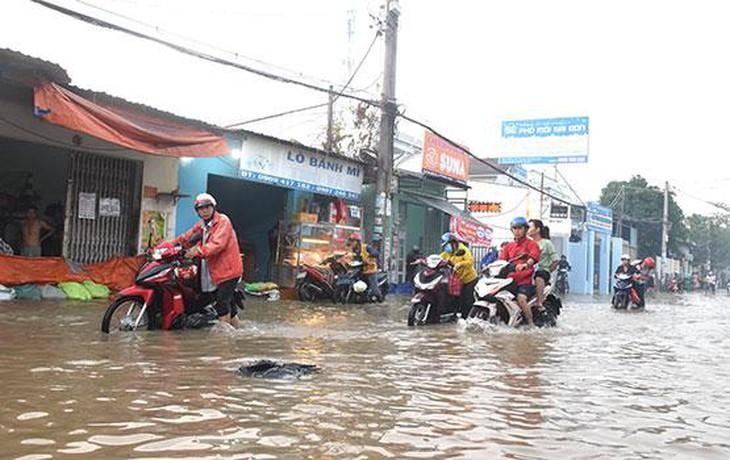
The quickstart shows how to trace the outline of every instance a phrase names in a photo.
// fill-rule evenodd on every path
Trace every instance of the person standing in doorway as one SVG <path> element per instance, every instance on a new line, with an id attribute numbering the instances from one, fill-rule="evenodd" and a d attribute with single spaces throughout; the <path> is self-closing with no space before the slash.
<path id="1" fill-rule="evenodd" d="M 217 203 L 214 197 L 207 193 L 200 193 L 194 201 L 194 207 L 201 220 L 195 223 L 193 227 L 175 239 L 172 244 L 185 246 L 195 241 L 194 245 L 186 251 L 185 258 L 200 258 L 200 279 L 201 291 L 205 294 L 215 295 L 215 307 L 219 322 L 229 324 L 235 327 L 239 325 L 234 297 L 236 288 L 243 272 L 243 267 L 237 237 L 230 219 L 224 214 L 216 210 Z"/>
<path id="2" fill-rule="evenodd" d="M 39 217 L 37 207 L 33 206 L 29 206 L 27 210 L 25 218 L 22 225 L 22 246 L 21 255 L 27 257 L 42 257 L 41 243 L 46 239 L 52 235 L 55 229 L 44 220 Z"/>

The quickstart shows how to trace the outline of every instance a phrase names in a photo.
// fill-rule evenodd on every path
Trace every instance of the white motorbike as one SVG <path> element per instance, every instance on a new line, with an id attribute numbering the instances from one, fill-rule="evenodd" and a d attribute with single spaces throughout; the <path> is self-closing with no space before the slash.
<path id="1" fill-rule="evenodd" d="M 475 286 L 475 302 L 469 313 L 468 318 L 480 320 L 495 324 L 503 324 L 513 327 L 518 327 L 526 323 L 516 297 L 514 280 L 509 275 L 515 271 L 514 263 L 500 260 L 492 263 L 485 268 L 484 273 Z M 554 293 L 552 284 L 547 284 L 544 290 L 545 296 L 544 309 L 540 310 L 536 307 L 537 301 L 536 297 L 529 299 L 528 304 L 532 309 L 534 324 L 539 327 L 551 327 L 556 325 L 556 320 L 563 305 L 560 300 Z"/>

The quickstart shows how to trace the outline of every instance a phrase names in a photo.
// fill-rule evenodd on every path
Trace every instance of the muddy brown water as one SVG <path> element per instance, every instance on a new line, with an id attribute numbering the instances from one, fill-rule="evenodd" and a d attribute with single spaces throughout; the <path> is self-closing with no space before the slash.
<path id="1" fill-rule="evenodd" d="M 730 326 L 728 297 L 690 296 L 654 299 L 645 313 L 616 313 L 602 299 L 576 298 L 569 300 L 556 330 L 520 332 L 458 323 L 414 330 L 406 327 L 407 298 L 393 298 L 383 306 L 355 307 L 312 306 L 291 302 L 249 301 L 241 330 L 154 332 L 104 336 L 98 331 L 104 304 L 59 302 L 0 302 L 0 457 L 29 459 L 72 458 L 568 458 L 730 458 Z M 322 372 L 299 380 L 271 381 L 238 377 L 233 371 L 242 364 L 261 358 L 317 364 Z"/>

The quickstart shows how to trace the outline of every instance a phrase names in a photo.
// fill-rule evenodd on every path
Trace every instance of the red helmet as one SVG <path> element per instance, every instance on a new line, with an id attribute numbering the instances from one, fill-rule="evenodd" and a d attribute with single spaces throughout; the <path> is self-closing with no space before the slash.
<path id="1" fill-rule="evenodd" d="M 649 257 L 648 257 L 643 260 L 643 265 L 647 268 L 655 268 L 656 264 L 655 260 L 653 258 Z"/>
<path id="2" fill-rule="evenodd" d="M 359 232 L 353 232 L 353 233 L 349 235 L 348 240 L 352 240 L 361 241 L 361 236 Z"/>

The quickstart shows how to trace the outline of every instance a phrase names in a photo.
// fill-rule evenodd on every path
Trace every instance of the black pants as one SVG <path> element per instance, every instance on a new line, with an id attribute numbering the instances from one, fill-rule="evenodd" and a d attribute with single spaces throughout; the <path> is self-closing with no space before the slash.
<path id="1" fill-rule="evenodd" d="M 232 318 L 238 314 L 238 309 L 234 298 L 235 292 L 238 282 L 238 278 L 231 279 L 221 282 L 217 287 L 216 291 L 209 293 L 204 293 L 206 303 L 215 300 L 214 306 L 219 318 L 228 315 Z"/>
<path id="2" fill-rule="evenodd" d="M 478 278 L 463 285 L 459 301 L 461 308 L 461 317 L 466 319 L 475 301 L 474 296 L 474 290 L 476 283 L 477 285 Z"/>

